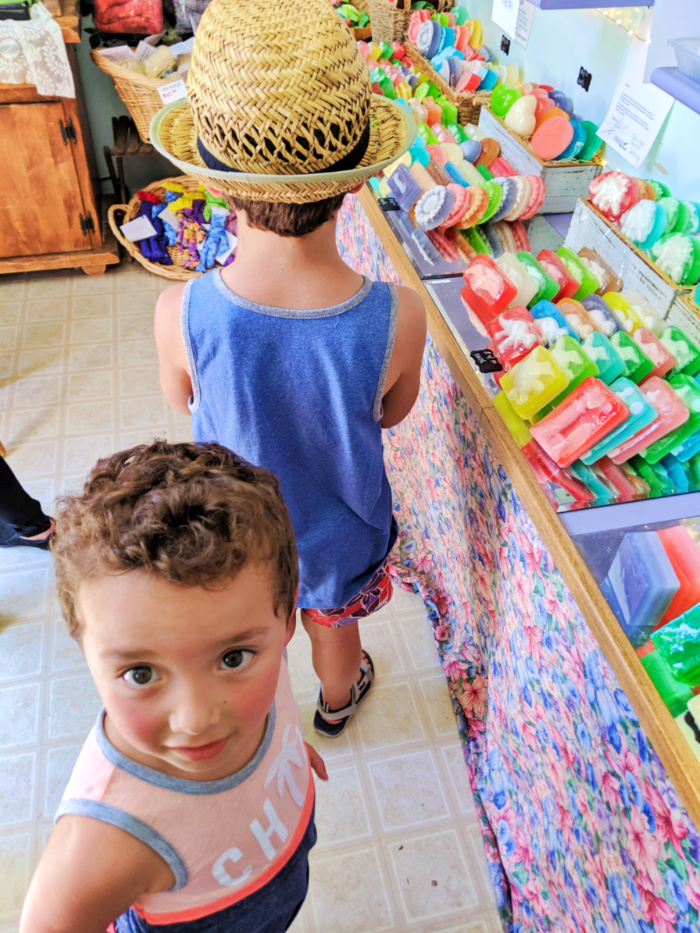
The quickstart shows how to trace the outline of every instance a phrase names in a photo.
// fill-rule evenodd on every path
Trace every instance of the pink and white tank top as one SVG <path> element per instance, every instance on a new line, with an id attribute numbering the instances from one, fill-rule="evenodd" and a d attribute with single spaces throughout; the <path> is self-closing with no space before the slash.
<path id="1" fill-rule="evenodd" d="M 79 756 L 55 818 L 69 814 L 88 815 L 128 831 L 156 851 L 171 868 L 177 882 L 169 891 L 141 896 L 132 907 L 150 924 L 165 924 L 195 920 L 225 908 L 256 892 L 281 870 L 299 846 L 313 813 L 314 787 L 307 754 L 292 693 L 286 661 L 282 662 L 275 698 L 261 745 L 247 766 L 229 777 L 209 782 L 190 781 L 158 772 L 131 760 L 112 746 L 104 732 L 102 711 Z"/>

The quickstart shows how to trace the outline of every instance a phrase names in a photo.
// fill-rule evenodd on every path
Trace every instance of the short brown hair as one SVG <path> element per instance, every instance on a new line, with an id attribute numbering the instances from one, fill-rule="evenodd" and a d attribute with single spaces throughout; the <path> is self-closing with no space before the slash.
<path id="1" fill-rule="evenodd" d="M 284 237 L 301 237 L 314 231 L 333 217 L 341 207 L 345 194 L 340 194 L 320 201 L 300 204 L 294 203 L 274 203 L 258 201 L 250 201 L 231 196 L 226 197 L 233 209 L 245 212 L 249 226 L 274 233 Z"/>
<path id="2" fill-rule="evenodd" d="M 272 564 L 275 613 L 283 606 L 287 619 L 294 610 L 298 579 L 298 561 L 293 529 L 274 474 L 252 466 L 220 444 L 167 443 L 157 440 L 150 445 L 137 446 L 97 461 L 81 493 L 61 498 L 53 546 L 59 600 L 72 637 L 80 637 L 80 623 L 76 613 L 76 598 L 80 584 L 86 580 L 140 569 L 174 583 L 206 587 L 234 578 L 249 560 Z"/>

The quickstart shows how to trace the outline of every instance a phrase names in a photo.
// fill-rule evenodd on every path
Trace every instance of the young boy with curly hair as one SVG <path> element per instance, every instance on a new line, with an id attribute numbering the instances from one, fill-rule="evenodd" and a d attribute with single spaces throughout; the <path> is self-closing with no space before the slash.
<path id="1" fill-rule="evenodd" d="M 315 842 L 314 791 L 309 760 L 321 778 L 326 776 L 322 760 L 303 741 L 283 654 L 294 629 L 298 572 L 293 530 L 274 475 L 246 463 L 222 446 L 156 442 L 99 460 L 81 494 L 64 497 L 53 545 L 59 598 L 71 635 L 78 640 L 104 705 L 81 752 L 56 815 L 57 823 L 32 880 L 21 920 L 20 933 L 142 933 L 159 929 L 177 933 L 280 933 L 293 922 L 308 888 L 308 853 Z"/>
<path id="2" fill-rule="evenodd" d="M 372 94 L 368 71 L 348 30 L 326 0 L 308 0 L 301 25 L 294 0 L 212 0 L 198 28 L 188 80 L 189 100 L 160 112 L 150 129 L 154 145 L 181 169 L 228 198 L 239 216 L 235 263 L 162 293 L 156 306 L 155 325 L 162 389 L 171 406 L 191 416 L 195 440 L 217 440 L 277 474 L 295 531 L 300 561 L 299 607 L 303 624 L 311 639 L 313 665 L 322 683 L 313 726 L 327 736 L 339 736 L 370 688 L 374 673 L 370 656 L 362 651 L 358 621 L 384 605 L 392 595 L 386 562 L 396 536 L 390 488 L 383 461 L 381 430 L 404 419 L 416 399 L 426 332 L 425 309 L 416 292 L 367 279 L 344 264 L 335 243 L 336 216 L 345 195 L 399 156 L 411 143 L 414 130 L 409 110 Z"/>

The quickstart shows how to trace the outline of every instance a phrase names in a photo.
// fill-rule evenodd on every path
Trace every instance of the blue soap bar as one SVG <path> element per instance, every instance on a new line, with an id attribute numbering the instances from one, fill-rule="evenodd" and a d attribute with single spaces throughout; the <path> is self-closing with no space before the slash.
<path id="1" fill-rule="evenodd" d="M 459 144 L 460 148 L 464 154 L 464 158 L 471 163 L 474 163 L 480 157 L 482 150 L 482 143 L 478 140 L 465 140 Z"/>
<path id="2" fill-rule="evenodd" d="M 700 452 L 700 430 L 676 447 L 670 452 L 682 463 L 687 463 L 694 456 Z"/>
<path id="3" fill-rule="evenodd" d="M 570 122 L 574 131 L 574 135 L 571 142 L 561 154 L 556 158 L 559 160 L 573 159 L 577 157 L 579 153 L 583 148 L 587 140 L 587 134 L 585 129 L 580 122 L 572 118 Z"/>
<path id="4" fill-rule="evenodd" d="M 584 349 L 590 358 L 599 366 L 599 378 L 608 385 L 623 375 L 626 369 L 624 361 L 605 334 L 594 331 L 585 338 L 583 342 Z"/>
<path id="5" fill-rule="evenodd" d="M 635 647 L 644 643 L 659 623 L 680 585 L 672 565 L 656 532 L 630 532 L 624 535 L 606 578 L 601 587 L 626 634 Z"/>
<path id="6" fill-rule="evenodd" d="M 669 475 L 677 493 L 686 493 L 691 491 L 691 485 L 689 477 L 682 465 L 676 459 L 672 454 L 668 454 L 660 461 L 663 465 Z"/>
<path id="7" fill-rule="evenodd" d="M 616 493 L 607 482 L 602 480 L 594 474 L 588 466 L 577 460 L 566 470 L 573 473 L 580 481 L 584 483 L 595 497 L 593 505 L 598 506 L 610 504 L 616 497 Z"/>
<path id="8" fill-rule="evenodd" d="M 657 416 L 657 411 L 649 401 L 648 397 L 632 381 L 625 377 L 621 377 L 610 385 L 611 390 L 621 399 L 628 408 L 630 413 L 627 419 L 581 457 L 584 463 L 591 464 L 596 462 L 618 446 L 649 425 Z"/>
<path id="9" fill-rule="evenodd" d="M 536 303 L 530 310 L 531 316 L 537 320 L 545 321 L 549 319 L 555 323 L 545 325 L 554 338 L 547 341 L 547 344 L 555 342 L 563 334 L 556 334 L 555 328 L 561 329 L 578 342 L 580 342 L 578 335 L 568 323 L 559 308 L 553 303 L 543 299 Z M 541 332 L 544 340 L 546 331 L 542 330 Z"/>
<path id="10" fill-rule="evenodd" d="M 463 187 L 469 187 L 469 183 L 456 166 L 452 162 L 447 162 L 444 167 L 446 172 L 453 180 L 457 184 Z"/>
<path id="11" fill-rule="evenodd" d="M 498 80 L 499 74 L 493 69 L 487 67 L 486 73 L 477 89 L 479 91 L 488 91 L 493 89 Z"/>

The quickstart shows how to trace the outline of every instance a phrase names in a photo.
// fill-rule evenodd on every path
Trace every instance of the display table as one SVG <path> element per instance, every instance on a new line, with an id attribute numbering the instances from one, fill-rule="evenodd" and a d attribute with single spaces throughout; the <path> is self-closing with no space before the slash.
<path id="1" fill-rule="evenodd" d="M 528 469 L 458 344 L 389 229 L 367 188 L 357 198 L 347 198 L 339 220 L 338 241 L 345 260 L 369 276 L 411 285 L 420 292 L 428 308 L 430 337 L 425 352 L 419 399 L 407 419 L 385 435 L 385 456 L 394 492 L 400 535 L 394 561 L 401 580 L 424 597 L 453 699 L 496 895 L 506 930 L 602 933 L 618 930 L 652 933 L 700 931 L 700 770 L 622 632 L 572 542 Z"/>

